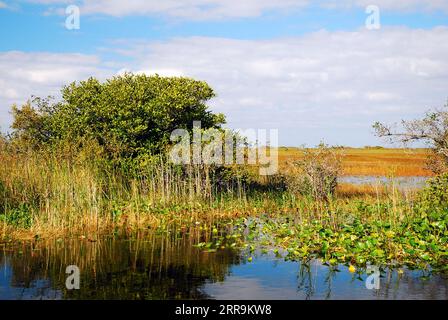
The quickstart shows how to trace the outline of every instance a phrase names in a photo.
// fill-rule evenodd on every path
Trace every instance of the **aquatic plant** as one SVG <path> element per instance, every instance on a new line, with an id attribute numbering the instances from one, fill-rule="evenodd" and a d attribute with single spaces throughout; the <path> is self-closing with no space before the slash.
<path id="1" fill-rule="evenodd" d="M 259 224 L 261 228 L 253 228 L 249 230 L 261 230 L 261 234 L 253 235 L 245 240 L 252 239 L 269 239 L 265 245 L 269 248 L 280 248 L 286 251 L 285 259 L 307 261 L 311 259 L 318 258 L 331 265 L 342 264 L 365 267 L 369 264 L 397 268 L 404 265 L 410 268 L 429 269 L 435 272 L 447 272 L 448 252 L 448 230 L 445 215 L 430 219 L 426 216 L 415 215 L 409 218 L 393 223 L 386 221 L 373 220 L 363 221 L 361 216 L 349 218 L 343 223 L 333 225 L 332 216 L 328 214 L 325 218 L 298 222 L 297 217 L 293 216 L 286 218 L 252 220 L 252 224 Z"/>

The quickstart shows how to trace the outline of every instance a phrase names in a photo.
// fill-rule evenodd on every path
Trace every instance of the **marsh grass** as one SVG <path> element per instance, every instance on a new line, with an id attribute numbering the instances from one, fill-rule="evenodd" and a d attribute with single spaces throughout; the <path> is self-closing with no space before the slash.
<path id="1" fill-rule="evenodd" d="M 413 192 L 404 193 L 393 186 L 386 187 L 370 186 L 355 187 L 340 184 L 335 195 L 322 201 L 288 192 L 280 187 L 279 177 L 260 178 L 249 183 L 238 176 L 236 179 L 223 181 L 210 166 L 195 166 L 181 167 L 170 164 L 162 157 L 152 157 L 136 166 L 129 165 L 113 166 L 106 164 L 96 148 L 85 148 L 78 152 L 66 151 L 62 153 L 13 152 L 4 146 L 0 151 L 0 228 L 3 238 L 58 237 L 62 235 L 91 235 L 91 237 L 123 230 L 130 234 L 144 230 L 166 229 L 171 225 L 188 227 L 195 224 L 207 225 L 209 230 L 224 221 L 259 215 L 279 216 L 294 214 L 300 223 L 317 219 L 336 228 L 356 216 L 364 221 L 375 220 L 385 220 L 395 223 L 412 215 Z M 331 213 L 331 220 L 326 219 Z"/>
<path id="2" fill-rule="evenodd" d="M 263 241 L 257 243 L 257 236 L 250 226 L 251 219 L 260 219 L 274 240 L 272 245 L 288 250 L 290 259 L 307 259 L 311 257 L 321 257 L 330 263 L 346 263 L 365 265 L 367 260 L 390 264 L 394 260 L 424 268 L 428 262 L 438 267 L 444 264 L 445 237 L 446 229 L 442 219 L 428 220 L 422 212 L 416 209 L 417 191 L 409 189 L 399 189 L 392 179 L 390 184 L 362 186 L 339 185 L 335 194 L 323 200 L 278 188 L 277 178 L 259 180 L 260 189 L 254 181 L 232 180 L 227 182 L 220 180 L 213 168 L 201 166 L 177 167 L 155 156 L 138 166 L 113 167 L 102 163 L 101 158 L 79 156 L 72 158 L 49 154 L 43 155 L 36 152 L 24 153 L 12 153 L 5 150 L 0 155 L 0 160 L 3 165 L 0 170 L 0 244 L 16 239 L 38 241 L 48 239 L 65 239 L 93 243 L 99 241 L 105 236 L 121 237 L 125 239 L 147 239 L 159 235 L 168 240 L 163 246 L 174 240 L 185 241 L 202 252 L 210 253 L 233 248 L 253 251 L 256 245 L 264 246 Z"/>
<path id="3" fill-rule="evenodd" d="M 431 154 L 429 149 L 400 149 L 378 148 L 370 148 L 338 148 L 341 154 L 342 166 L 342 174 L 348 176 L 387 176 L 392 175 L 397 177 L 418 176 L 432 176 L 434 175 L 427 167 L 428 158 Z M 300 160 L 303 156 L 303 152 L 301 148 L 281 147 L 278 151 L 280 168 L 284 169 L 288 162 Z"/>
<path id="4" fill-rule="evenodd" d="M 156 158 L 137 169 L 122 168 L 111 169 L 97 161 L 61 158 L 55 155 L 42 155 L 35 152 L 16 154 L 3 151 L 0 155 L 1 166 L 0 171 L 0 218 L 4 235 L 11 229 L 29 229 L 36 234 L 46 230 L 55 233 L 70 231 L 75 232 L 82 230 L 99 233 L 117 225 L 128 227 L 142 225 L 156 225 L 167 212 L 174 211 L 181 215 L 183 211 L 197 212 L 191 218 L 202 212 L 203 206 L 216 207 L 237 197 L 240 201 L 244 201 L 244 192 L 241 185 L 230 184 L 220 187 L 220 196 L 210 168 L 202 166 L 192 166 L 182 170 L 175 166 L 167 164 L 162 158 Z"/>

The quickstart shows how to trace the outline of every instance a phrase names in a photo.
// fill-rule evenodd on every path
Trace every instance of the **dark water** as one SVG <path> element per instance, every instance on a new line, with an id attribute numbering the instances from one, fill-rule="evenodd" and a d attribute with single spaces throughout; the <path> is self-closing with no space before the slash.
<path id="1" fill-rule="evenodd" d="M 49 242 L 39 242 L 17 245 L 0 245 L 0 299 L 203 299 L 207 298 L 218 299 L 444 299 L 448 299 L 448 278 L 435 275 L 426 278 L 427 273 L 420 271 L 406 271 L 401 277 L 395 272 L 386 272 L 380 279 L 380 290 L 368 290 L 365 285 L 365 275 L 361 275 L 361 279 L 349 272 L 345 266 L 340 266 L 337 271 L 322 265 L 316 261 L 306 265 L 295 262 L 287 262 L 268 255 L 258 255 L 250 262 L 239 252 L 228 250 L 219 250 L 215 252 L 205 252 L 193 246 L 187 238 L 174 240 L 165 237 L 149 236 L 139 240 L 128 240 L 106 239 L 94 242 L 79 239 Z M 65 284 L 67 274 L 65 273 L 67 265 L 77 265 L 80 270 L 80 290 L 67 290 Z"/>

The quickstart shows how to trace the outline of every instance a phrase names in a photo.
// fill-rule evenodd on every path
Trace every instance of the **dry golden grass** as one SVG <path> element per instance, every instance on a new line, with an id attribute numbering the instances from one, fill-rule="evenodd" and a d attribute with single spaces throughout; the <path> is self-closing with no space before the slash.
<path id="1" fill-rule="evenodd" d="M 337 187 L 336 193 L 338 197 L 345 198 L 350 198 L 367 196 L 376 197 L 383 197 L 387 195 L 387 189 L 385 186 L 381 186 L 368 184 L 357 185 L 346 183 L 340 183 Z"/>
<path id="2" fill-rule="evenodd" d="M 396 177 L 417 176 L 433 176 L 432 172 L 424 168 L 430 150 L 425 149 L 387 149 L 351 148 L 345 148 L 341 150 L 343 170 L 343 175 L 350 176 L 392 176 Z M 288 162 L 300 159 L 302 154 L 299 148 L 281 147 L 279 150 L 279 165 L 281 169 L 286 167 Z"/>
<path id="3" fill-rule="evenodd" d="M 361 184 L 357 185 L 348 183 L 341 183 L 337 185 L 336 193 L 337 197 L 342 199 L 359 198 L 370 197 L 383 199 L 391 196 L 400 194 L 408 197 L 415 196 L 419 190 L 418 188 L 410 188 L 400 189 L 393 185 L 375 184 Z"/>

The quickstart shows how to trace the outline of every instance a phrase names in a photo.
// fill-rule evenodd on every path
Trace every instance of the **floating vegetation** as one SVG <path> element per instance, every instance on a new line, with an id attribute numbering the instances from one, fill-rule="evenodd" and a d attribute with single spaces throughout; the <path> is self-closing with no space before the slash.
<path id="1" fill-rule="evenodd" d="M 244 245 L 250 254 L 257 247 L 263 247 L 261 253 L 270 251 L 279 256 L 279 249 L 283 250 L 285 259 L 297 261 L 308 261 L 317 258 L 330 265 L 346 264 L 351 272 L 355 272 L 357 267 L 364 268 L 369 265 L 374 265 L 391 268 L 399 268 L 403 266 L 412 269 L 430 270 L 434 272 L 448 272 L 448 231 L 445 217 L 441 216 L 439 220 L 425 216 L 420 217 L 394 224 L 387 222 L 375 221 L 363 222 L 358 219 L 336 226 L 331 225 L 331 220 L 314 220 L 307 222 L 298 223 L 295 217 L 270 219 L 249 219 L 242 223 L 236 230 L 245 230 Z"/>

